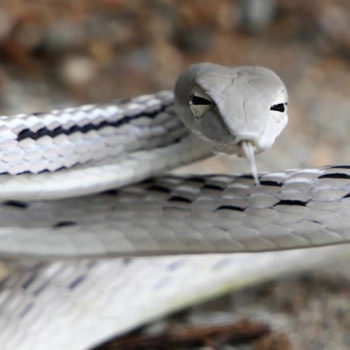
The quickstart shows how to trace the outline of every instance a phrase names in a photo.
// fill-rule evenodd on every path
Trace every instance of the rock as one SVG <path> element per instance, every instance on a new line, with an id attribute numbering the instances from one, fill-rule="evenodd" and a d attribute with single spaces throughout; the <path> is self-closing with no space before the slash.
<path id="1" fill-rule="evenodd" d="M 93 60 L 88 57 L 82 56 L 70 56 L 65 59 L 62 64 L 60 69 L 62 78 L 66 84 L 71 85 L 82 85 L 90 83 L 95 77 L 97 73 L 97 69 L 95 64 Z"/>
<path id="2" fill-rule="evenodd" d="M 249 32 L 254 33 L 270 25 L 274 18 L 276 5 L 274 0 L 243 0 L 239 2 L 238 9 L 238 13 L 239 21 L 242 27 Z"/>

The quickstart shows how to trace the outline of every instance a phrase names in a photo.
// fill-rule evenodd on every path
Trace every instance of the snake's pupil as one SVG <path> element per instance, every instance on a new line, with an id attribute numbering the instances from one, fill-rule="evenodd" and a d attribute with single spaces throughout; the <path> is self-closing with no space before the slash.
<path id="1" fill-rule="evenodd" d="M 281 112 L 285 112 L 285 105 L 284 103 L 280 103 L 280 104 L 273 105 L 270 109 L 271 110 Z"/>
<path id="2" fill-rule="evenodd" d="M 193 105 L 211 105 L 212 103 L 211 101 L 205 98 L 199 96 L 193 95 L 192 94 L 190 103 Z"/>

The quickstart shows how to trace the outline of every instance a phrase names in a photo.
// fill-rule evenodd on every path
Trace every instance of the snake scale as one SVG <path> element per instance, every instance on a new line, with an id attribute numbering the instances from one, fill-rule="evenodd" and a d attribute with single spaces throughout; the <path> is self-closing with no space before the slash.
<path id="1" fill-rule="evenodd" d="M 284 85 L 274 72 L 262 67 L 241 67 L 231 68 L 210 64 L 191 65 L 180 77 L 175 88 L 175 97 L 170 90 L 100 106 L 90 105 L 41 113 L 0 117 L 0 256 L 11 259 L 28 258 L 41 261 L 14 273 L 3 282 L 0 294 L 0 343 L 3 350 L 88 349 L 162 315 L 220 294 L 288 272 L 349 256 L 350 226 L 350 165 L 256 174 L 254 155 L 271 147 L 287 122 L 287 95 Z M 225 174 L 176 176 L 158 174 L 182 165 L 210 156 L 214 150 L 247 157 L 252 165 L 252 175 Z"/>

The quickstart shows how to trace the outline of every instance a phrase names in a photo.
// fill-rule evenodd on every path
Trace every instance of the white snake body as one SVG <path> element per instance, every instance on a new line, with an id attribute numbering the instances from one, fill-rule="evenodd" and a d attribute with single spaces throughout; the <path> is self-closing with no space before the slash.
<path id="1" fill-rule="evenodd" d="M 157 178 L 135 185 L 90 196 L 52 201 L 31 202 L 3 201 L 0 212 L 0 233 L 1 239 L 0 254 L 10 256 L 61 257 L 92 257 L 176 254 L 180 252 L 192 253 L 239 252 L 275 250 L 344 243 L 350 239 L 349 229 L 350 191 L 350 169 L 329 167 L 321 169 L 309 169 L 260 175 L 261 186 L 256 188 L 252 179 L 245 175 L 241 176 L 220 175 L 183 177 L 171 175 Z"/>
<path id="2" fill-rule="evenodd" d="M 211 154 L 208 147 L 192 137 L 176 116 L 173 109 L 173 92 L 163 91 L 153 95 L 145 95 L 113 104 L 85 106 L 64 109 L 38 114 L 18 115 L 11 117 L 4 116 L 0 122 L 0 139 L 9 139 L 0 144 L 0 199 L 36 200 L 64 198 L 99 192 L 134 182 L 207 156 Z M 57 126 L 62 118 L 61 126 Z"/>
<path id="3" fill-rule="evenodd" d="M 339 258 L 349 257 L 350 251 L 350 244 L 337 246 L 274 252 L 197 255 L 100 260 L 60 261 L 38 265 L 13 275 L 2 286 L 3 290 L 0 294 L 0 336 L 1 348 L 5 350 L 58 350 L 65 349 L 74 350 L 91 349 L 114 336 L 124 333 L 149 321 L 185 307 L 231 291 L 288 273 L 307 269 L 319 265 L 336 263 Z"/>
<path id="4" fill-rule="evenodd" d="M 131 184 L 176 167 L 210 155 L 210 147 L 189 134 L 179 121 L 173 108 L 173 95 L 169 91 L 104 106 L 86 106 L 40 114 L 3 117 L 0 121 L 0 219 L 0 255 L 7 258 L 82 259 L 44 263 L 10 276 L 3 284 L 0 294 L 0 342 L 2 350 L 87 349 L 150 320 L 195 302 L 287 272 L 305 268 L 349 254 L 350 230 L 350 166 L 338 166 L 260 174 L 260 186 L 256 186 L 251 176 L 243 175 L 177 176 L 169 175 Z M 213 136 L 217 145 L 228 139 L 229 134 L 223 123 L 213 124 L 211 119 L 220 107 L 224 93 L 210 95 L 211 91 L 196 87 L 193 102 L 196 121 L 185 120 L 186 125 L 192 124 L 206 137 Z M 277 113 L 284 106 L 274 99 L 284 97 L 284 93 L 273 94 L 275 83 L 278 89 L 282 86 L 274 75 L 266 80 L 266 94 L 258 94 L 259 106 L 264 107 L 262 95 L 275 110 L 264 114 L 264 118 L 272 118 L 273 137 L 277 136 L 284 122 Z M 252 144 L 251 150 L 260 150 L 260 135 L 265 141 L 269 131 L 260 128 L 256 134 L 250 125 L 229 149 L 236 149 L 242 140 Z M 248 109 L 258 117 L 255 101 L 243 105 L 244 114 Z M 263 84 L 248 73 L 255 90 Z M 239 70 L 234 70 L 233 77 L 246 84 Z M 135 257 L 133 256 L 172 254 L 167 257 Z M 235 86 L 231 74 L 226 90 Z M 180 255 L 178 254 L 217 253 L 213 255 Z M 214 95 L 216 106 L 207 102 Z M 190 112 L 186 109 L 184 118 L 190 118 Z M 113 260 L 102 260 L 106 257 L 118 257 Z M 267 73 L 265 69 L 261 74 L 264 80 Z M 81 258 L 97 258 L 101 260 L 85 260 Z M 226 137 L 219 140 L 222 131 Z"/>
<path id="5" fill-rule="evenodd" d="M 125 100 L 114 104 L 100 105 L 86 105 L 74 108 L 69 108 L 54 110 L 46 113 L 22 114 L 11 116 L 1 116 L 0 121 L 0 173 L 15 175 L 23 173 L 39 173 L 45 171 L 52 172 L 62 168 L 70 168 L 76 165 L 118 156 L 138 150 L 153 148 L 161 145 L 165 145 L 181 137 L 188 132 L 170 110 L 173 103 L 173 92 L 165 91 L 154 95 L 146 95 L 130 100 Z"/>

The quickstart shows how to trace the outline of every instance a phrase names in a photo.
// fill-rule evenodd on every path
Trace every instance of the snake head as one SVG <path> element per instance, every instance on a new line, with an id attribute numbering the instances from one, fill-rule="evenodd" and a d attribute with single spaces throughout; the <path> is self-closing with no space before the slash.
<path id="1" fill-rule="evenodd" d="M 232 68 L 210 63 L 201 63 L 189 67 L 185 72 L 180 75 L 175 87 L 175 109 L 183 123 L 196 134 L 210 143 L 215 150 L 230 154 L 234 153 L 240 156 L 245 156 L 242 144 L 247 142 L 252 145 L 253 153 L 259 153 L 271 147 L 277 137 L 285 127 L 288 121 L 287 112 L 288 96 L 285 86 L 279 77 L 272 71 L 263 67 L 251 66 L 243 66 Z"/>

